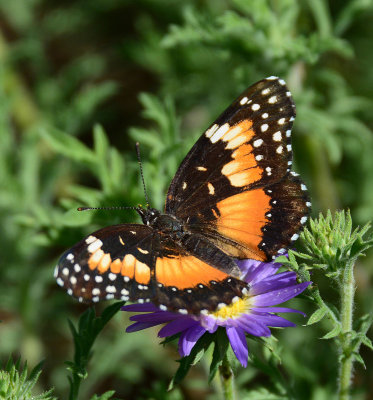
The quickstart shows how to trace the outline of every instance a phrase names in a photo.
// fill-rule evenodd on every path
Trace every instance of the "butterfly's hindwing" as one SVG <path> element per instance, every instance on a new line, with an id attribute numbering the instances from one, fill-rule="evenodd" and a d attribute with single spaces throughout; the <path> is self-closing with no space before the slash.
<path id="1" fill-rule="evenodd" d="M 146 225 L 126 224 L 105 228 L 93 233 L 72 248 L 62 256 L 56 270 L 57 283 L 67 289 L 68 293 L 82 301 L 91 301 L 95 302 L 105 299 L 117 299 L 144 302 L 150 301 L 168 310 L 189 313 L 198 313 L 203 309 L 213 311 L 221 303 L 229 304 L 235 296 L 241 296 L 247 284 L 239 280 L 235 271 L 236 279 L 229 274 L 237 267 L 232 259 L 212 244 L 200 237 L 186 237 L 182 246 L 165 239 L 163 235 Z M 200 254 L 204 261 L 192 254 Z M 192 250 L 199 245 L 196 251 Z"/>
<path id="2" fill-rule="evenodd" d="M 148 299 L 153 297 L 153 292 L 150 284 L 154 262 L 153 248 L 154 236 L 154 231 L 148 226 L 136 224 L 126 224 L 107 227 L 93 233 L 81 241 L 62 256 L 57 267 L 57 282 L 66 288 L 70 294 L 82 301 L 98 301 L 104 299 L 116 298 L 124 300 Z"/>

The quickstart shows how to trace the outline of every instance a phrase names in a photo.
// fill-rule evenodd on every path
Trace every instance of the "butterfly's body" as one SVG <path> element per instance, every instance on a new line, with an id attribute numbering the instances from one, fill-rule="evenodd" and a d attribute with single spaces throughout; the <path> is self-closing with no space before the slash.
<path id="1" fill-rule="evenodd" d="M 249 258 L 265 261 L 274 257 L 299 237 L 298 232 L 306 221 L 310 205 L 305 186 L 291 170 L 291 145 L 290 132 L 296 109 L 284 82 L 276 78 L 268 78 L 247 89 L 206 131 L 192 148 L 177 171 L 167 194 L 164 214 L 152 208 L 136 208 L 144 224 L 125 224 L 104 228 L 88 236 L 63 255 L 56 270 L 57 282 L 80 300 L 97 300 L 115 298 L 140 302 L 151 301 L 163 308 L 184 313 L 196 313 L 216 309 L 221 303 L 228 304 L 246 293 L 246 284 L 240 280 L 240 271 L 235 260 Z"/>

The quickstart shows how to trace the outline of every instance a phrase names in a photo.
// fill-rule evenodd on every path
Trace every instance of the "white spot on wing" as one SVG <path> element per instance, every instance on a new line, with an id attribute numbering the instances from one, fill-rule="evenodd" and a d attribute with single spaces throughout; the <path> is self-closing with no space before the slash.
<path id="1" fill-rule="evenodd" d="M 116 291 L 116 287 L 113 285 L 110 286 L 110 285 L 106 287 L 106 292 L 111 293 L 115 293 Z"/>
<path id="2" fill-rule="evenodd" d="M 111 281 L 114 281 L 117 277 L 117 275 L 113 273 L 109 273 L 109 275 L 108 276 Z"/>
<path id="3" fill-rule="evenodd" d="M 274 133 L 273 136 L 273 140 L 276 141 L 281 141 L 282 137 L 281 131 L 278 131 Z"/>
<path id="4" fill-rule="evenodd" d="M 97 239 L 97 240 L 93 242 L 87 247 L 87 251 L 90 253 L 93 253 L 99 249 L 103 244 L 103 242 L 99 239 Z"/>
<path id="5" fill-rule="evenodd" d="M 91 235 L 84 241 L 88 244 L 89 244 L 95 241 L 97 238 Z"/>
<path id="6" fill-rule="evenodd" d="M 206 131 L 205 136 L 209 138 L 213 135 L 216 130 L 218 129 L 219 125 L 215 124 L 212 126 Z"/>
<path id="7" fill-rule="evenodd" d="M 259 147 L 263 144 L 263 140 L 262 139 L 258 139 L 254 141 L 253 144 L 254 147 Z"/>
<path id="8" fill-rule="evenodd" d="M 279 146 L 280 147 L 277 147 L 276 151 L 279 155 L 280 154 L 283 152 L 283 146 Z"/>
<path id="9" fill-rule="evenodd" d="M 251 108 L 252 108 L 253 111 L 256 111 L 260 109 L 260 105 L 255 103 L 256 104 L 253 104 Z"/>
<path id="10" fill-rule="evenodd" d="M 247 103 L 248 99 L 247 97 L 243 97 L 240 102 L 241 105 L 243 105 Z"/>
<path id="11" fill-rule="evenodd" d="M 219 139 L 220 140 L 223 135 L 229 130 L 230 126 L 228 123 L 226 123 L 220 127 L 213 135 L 210 139 L 210 140 L 212 143 L 216 143 Z"/>
<path id="12" fill-rule="evenodd" d="M 267 124 L 262 124 L 261 126 L 261 130 L 262 132 L 266 132 L 268 129 L 269 125 Z"/>
<path id="13" fill-rule="evenodd" d="M 268 103 L 273 104 L 277 102 L 277 96 L 273 96 L 269 98 Z"/>

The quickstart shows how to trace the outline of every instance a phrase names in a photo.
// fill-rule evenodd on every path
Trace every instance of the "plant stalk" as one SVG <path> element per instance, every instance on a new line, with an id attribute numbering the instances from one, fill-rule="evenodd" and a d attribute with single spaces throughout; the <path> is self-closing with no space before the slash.
<path id="1" fill-rule="evenodd" d="M 342 330 L 340 336 L 340 352 L 341 356 L 339 370 L 339 377 L 338 400 L 346 400 L 350 399 L 350 389 L 352 377 L 353 365 L 353 359 L 351 339 L 353 313 L 354 297 L 355 288 L 354 271 L 354 263 L 350 262 L 346 267 L 343 274 L 343 280 L 340 287 L 341 299 L 341 326 Z"/>
<path id="2" fill-rule="evenodd" d="M 219 368 L 219 372 L 222 385 L 223 391 L 224 400 L 235 400 L 234 379 L 234 377 L 232 369 L 226 354 L 225 355 L 222 362 L 222 364 Z"/>

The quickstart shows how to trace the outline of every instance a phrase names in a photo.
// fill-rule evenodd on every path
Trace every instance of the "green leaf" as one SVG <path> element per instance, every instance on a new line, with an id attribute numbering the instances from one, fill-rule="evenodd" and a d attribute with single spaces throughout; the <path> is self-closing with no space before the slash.
<path id="1" fill-rule="evenodd" d="M 229 348 L 229 341 L 226 332 L 226 330 L 220 327 L 216 332 L 214 343 L 214 349 L 212 359 L 210 366 L 208 382 L 211 383 L 211 382 L 215 376 L 217 371 L 223 360 Z"/>
<path id="2" fill-rule="evenodd" d="M 215 334 L 209 334 L 207 331 L 197 342 L 194 346 L 191 352 L 188 356 L 182 358 L 179 362 L 180 363 L 179 367 L 171 381 L 168 387 L 168 390 L 171 390 L 184 379 L 187 374 L 192 366 L 199 362 L 202 357 L 215 338 Z"/>
<path id="3" fill-rule="evenodd" d="M 359 353 L 353 353 L 353 358 L 358 362 L 364 367 L 365 370 L 366 368 L 366 367 L 365 363 L 363 359 Z"/>
<path id="4" fill-rule="evenodd" d="M 366 335 L 362 335 L 364 336 L 361 338 L 362 343 L 370 349 L 373 350 L 373 344 L 371 340 L 372 339 L 369 339 Z"/>
<path id="5" fill-rule="evenodd" d="M 341 333 L 341 328 L 340 324 L 336 324 L 334 328 L 321 338 L 326 340 L 331 339 L 337 336 Z"/>
<path id="6" fill-rule="evenodd" d="M 307 325 L 311 325 L 316 323 L 323 319 L 326 314 L 327 310 L 324 308 L 320 308 L 314 312 L 309 318 L 306 324 Z"/>
<path id="7" fill-rule="evenodd" d="M 4 369 L 0 371 L 0 398 L 3 399 L 16 400 L 20 399 L 25 400 L 55 400 L 56 398 L 51 396 L 52 390 L 36 395 L 32 392 L 41 374 L 42 362 L 35 366 L 28 376 L 27 371 L 27 362 L 21 367 L 20 357 L 14 362 L 10 357 Z"/>
<path id="8" fill-rule="evenodd" d="M 74 360 L 73 362 L 69 361 L 65 362 L 72 375 L 70 379 L 70 399 L 73 399 L 78 396 L 79 389 L 81 380 L 86 379 L 88 375 L 86 368 L 91 355 L 91 350 L 98 335 L 105 326 L 110 320 L 120 309 L 124 303 L 122 300 L 106 307 L 100 316 L 96 316 L 93 308 L 87 309 L 81 316 L 78 323 L 78 328 L 76 328 L 72 322 L 68 319 L 69 326 L 73 336 L 75 349 Z"/>
<path id="9" fill-rule="evenodd" d="M 115 391 L 108 391 L 101 395 L 96 395 L 96 394 L 89 400 L 108 400 L 112 398 L 112 397 L 115 393 Z"/>
<path id="10" fill-rule="evenodd" d="M 79 140 L 72 136 L 65 133 L 54 128 L 43 128 L 40 132 L 41 135 L 52 148 L 56 152 L 69 158 L 73 160 L 86 163 L 93 164 L 95 163 L 95 154 Z"/>

